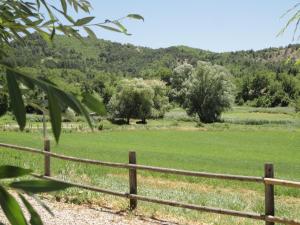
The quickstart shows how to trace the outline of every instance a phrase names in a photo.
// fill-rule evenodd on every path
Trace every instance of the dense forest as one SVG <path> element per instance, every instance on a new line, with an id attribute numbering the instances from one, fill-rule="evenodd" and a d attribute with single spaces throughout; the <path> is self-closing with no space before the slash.
<path id="1" fill-rule="evenodd" d="M 98 40 L 86 38 L 82 41 L 64 36 L 56 36 L 53 43 L 47 43 L 35 33 L 21 42 L 13 42 L 9 57 L 2 59 L 8 64 L 21 69 L 35 76 L 46 77 L 55 83 L 74 93 L 78 93 L 82 90 L 92 90 L 97 92 L 107 105 L 118 84 L 123 78 L 142 78 L 146 80 L 157 79 L 165 82 L 167 86 L 172 86 L 171 82 L 175 67 L 184 64 L 196 65 L 198 61 L 204 61 L 225 67 L 232 75 L 235 86 L 235 102 L 240 105 L 245 104 L 258 107 L 265 107 L 286 106 L 296 103 L 300 92 L 300 64 L 298 60 L 300 56 L 300 45 L 290 45 L 286 47 L 264 49 L 257 51 L 253 50 L 219 53 L 182 46 L 175 46 L 167 48 L 154 49 L 126 44 L 116 43 L 99 39 Z M 4 81 L 1 76 L 0 84 L 3 86 Z"/>

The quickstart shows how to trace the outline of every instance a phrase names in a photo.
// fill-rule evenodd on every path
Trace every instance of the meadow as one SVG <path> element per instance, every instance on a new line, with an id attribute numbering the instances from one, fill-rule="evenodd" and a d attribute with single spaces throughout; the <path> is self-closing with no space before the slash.
<path id="1" fill-rule="evenodd" d="M 263 166 L 266 161 L 274 163 L 276 177 L 294 180 L 300 180 L 300 116 L 293 112 L 293 108 L 278 108 L 270 109 L 243 107 L 236 107 L 224 114 L 220 123 L 208 124 L 199 124 L 192 118 L 188 117 L 182 109 L 175 109 L 166 114 L 165 119 L 155 120 L 149 120 L 147 125 L 135 124 L 133 120 L 131 125 L 115 125 L 105 120 L 100 122 L 104 129 L 92 132 L 82 127 L 83 123 L 74 123 L 72 129 L 65 128 L 58 145 L 52 139 L 52 151 L 72 156 L 116 162 L 128 162 L 128 151 L 134 150 L 137 154 L 137 162 L 141 164 L 199 171 L 215 172 L 244 175 L 263 176 Z M 230 209 L 263 213 L 263 185 L 233 182 L 228 181 L 181 177 L 151 172 L 138 171 L 139 193 L 144 195 L 210 206 L 221 207 Z M 68 180 L 90 184 L 119 191 L 128 192 L 128 170 L 106 168 L 62 161 L 52 159 L 52 166 L 53 175 Z M 263 224 L 262 222 L 190 211 L 146 203 L 140 203 L 136 213 L 183 223 L 193 224 L 202 221 L 212 224 Z M 81 204 L 98 204 L 116 208 L 123 209 L 127 207 L 127 201 L 112 197 L 80 190 L 73 188 L 64 192 L 54 193 L 54 197 L 58 200 Z M 13 128 L 2 127 L 0 134 L 0 142 L 8 143 L 41 148 L 43 139 L 39 129 L 29 129 L 24 132 L 17 132 L 10 118 L 6 117 L 0 120 L 3 126 L 9 122 Z M 276 188 L 276 201 L 277 215 L 293 218 L 300 219 L 300 190 L 285 188 Z M 1 149 L 0 154 L 0 164 L 6 164 L 19 165 L 33 169 L 38 172 L 42 172 L 43 166 L 43 161 L 41 156 Z M 73 129 L 77 126 L 82 129 Z"/>

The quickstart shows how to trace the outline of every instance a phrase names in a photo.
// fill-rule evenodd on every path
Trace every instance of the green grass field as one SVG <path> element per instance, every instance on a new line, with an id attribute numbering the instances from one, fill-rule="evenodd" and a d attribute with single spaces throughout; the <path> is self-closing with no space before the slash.
<path id="1" fill-rule="evenodd" d="M 63 154 L 92 159 L 117 162 L 127 162 L 129 150 L 137 151 L 137 159 L 139 164 L 192 170 L 246 175 L 263 176 L 263 166 L 265 162 L 272 162 L 275 166 L 275 177 L 296 180 L 300 180 L 300 134 L 299 117 L 288 108 L 279 108 L 271 110 L 237 107 L 232 111 L 225 113 L 222 118 L 225 122 L 199 126 L 180 109 L 176 109 L 168 113 L 164 120 L 152 120 L 146 125 L 117 126 L 103 120 L 104 130 L 95 132 L 74 132 L 66 131 L 62 134 L 60 143 L 56 145 L 52 140 L 52 150 Z M 139 194 L 210 206 L 263 213 L 263 185 L 216 180 L 193 178 L 188 178 L 151 172 L 139 171 Z M 105 168 L 56 160 L 52 160 L 53 174 L 64 179 L 96 185 L 114 190 L 128 192 L 127 170 Z M 201 220 L 211 224 L 264 224 L 255 221 L 201 213 L 144 203 L 140 203 L 139 213 L 157 217 L 174 219 L 176 214 L 177 220 L 192 223 Z M 285 188 L 276 188 L 277 202 L 277 215 L 300 219 L 300 190 Z M 127 206 L 127 202 L 98 194 L 73 189 L 65 192 L 56 194 L 57 198 L 77 203 L 88 202 L 104 204 L 111 204 L 115 207 L 123 208 Z M 22 153 L 1 149 L 0 154 L 1 164 L 11 164 L 29 167 L 41 173 L 43 166 L 42 156 L 37 156 L 27 153 Z M 0 131 L 0 142 L 9 143 L 33 147 L 42 147 L 42 137 L 39 131 L 24 133 L 13 131 Z"/>

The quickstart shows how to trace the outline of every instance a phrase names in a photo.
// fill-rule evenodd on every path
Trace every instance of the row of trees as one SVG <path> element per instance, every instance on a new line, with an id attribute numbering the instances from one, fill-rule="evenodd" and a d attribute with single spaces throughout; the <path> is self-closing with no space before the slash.
<path id="1" fill-rule="evenodd" d="M 118 83 L 115 93 L 112 96 L 107 106 L 109 113 L 112 118 L 125 118 L 128 124 L 131 118 L 140 118 L 142 123 L 146 123 L 146 118 L 154 118 L 163 117 L 169 106 L 169 99 L 178 104 L 186 109 L 188 114 L 194 116 L 198 116 L 199 120 L 203 122 L 213 122 L 219 120 L 222 112 L 230 107 L 233 100 L 232 94 L 234 89 L 231 74 L 223 67 L 200 61 L 196 67 L 186 63 L 175 68 L 173 75 L 170 78 L 170 85 L 166 86 L 164 82 L 157 80 L 129 79 L 125 79 Z"/>
<path id="2" fill-rule="evenodd" d="M 33 68 L 26 67 L 21 70 L 31 74 L 35 77 L 48 78 L 68 91 L 78 95 L 82 92 L 97 93 L 102 99 L 107 109 L 110 118 L 124 118 L 126 122 L 130 123 L 130 118 L 139 118 L 142 123 L 146 123 L 146 118 L 157 118 L 162 117 L 171 104 L 176 104 L 186 108 L 188 113 L 192 115 L 196 115 L 204 122 L 212 122 L 218 120 L 222 110 L 226 109 L 234 99 L 237 104 L 248 104 L 258 107 L 265 107 L 286 106 L 292 104 L 296 106 L 299 101 L 300 86 L 298 77 L 285 73 L 279 73 L 257 70 L 252 75 L 236 78 L 224 67 L 201 61 L 198 61 L 197 65 L 194 66 L 185 62 L 178 66 L 172 71 L 161 71 L 163 75 L 160 79 L 126 78 L 122 78 L 118 75 L 94 70 L 83 72 L 76 70 Z M 0 94 L 0 110 L 3 114 L 8 108 L 8 98 L 6 94 Z M 44 95 L 38 90 L 26 91 L 26 99 L 33 99 L 42 98 Z M 33 107 L 27 106 L 27 113 L 38 112 Z M 209 108 L 213 111 L 208 113 L 199 111 L 202 106 L 205 110 Z M 3 79 L 0 84 L 5 87 L 6 85 Z M 220 87 L 211 86 L 211 81 Z M 217 87 L 213 93 L 208 92 Z M 220 95 L 225 99 L 219 99 Z M 234 89 L 232 83 L 236 84 Z"/>
<path id="3" fill-rule="evenodd" d="M 299 78 L 290 75 L 286 73 L 277 73 L 266 71 L 260 71 L 254 73 L 250 76 L 245 76 L 236 80 L 238 88 L 237 87 L 236 102 L 241 105 L 247 102 L 253 106 L 258 107 L 268 107 L 283 106 L 287 106 L 291 103 L 296 102 L 300 95 L 300 82 Z"/>
<path id="4" fill-rule="evenodd" d="M 122 119 L 129 124 L 131 118 L 140 119 L 142 123 L 146 123 L 147 118 L 161 118 L 170 107 L 175 104 L 180 106 L 186 109 L 189 115 L 195 115 L 203 122 L 213 122 L 219 119 L 222 111 L 230 107 L 233 97 L 233 91 L 232 76 L 224 67 L 211 64 L 200 60 L 195 67 L 189 64 L 185 63 L 176 67 L 172 73 L 168 78 L 167 82 L 156 79 L 129 78 L 117 79 L 113 77 L 109 79 L 101 73 L 93 72 L 86 72 L 90 79 L 85 79 L 83 83 L 76 79 L 82 76 L 75 71 L 70 70 L 65 73 L 57 69 L 43 71 L 39 70 L 30 72 L 38 78 L 40 73 L 45 74 L 41 77 L 49 77 L 54 82 L 65 86 L 65 89 L 77 95 L 82 91 L 90 93 L 95 96 L 99 96 L 105 104 L 108 114 L 107 116 L 113 120 Z M 40 108 L 34 108 L 34 105 L 40 105 L 39 102 L 44 102 L 45 95 L 37 89 L 31 90 L 21 88 L 26 105 L 27 113 L 41 113 Z M 0 113 L 5 113 L 8 108 L 8 102 L 7 95 L 3 94 L 0 97 Z M 69 85 L 63 81 L 68 80 L 73 85 Z M 24 72 L 32 69 L 24 68 Z M 64 107 L 63 113 L 67 110 Z M 33 99 L 35 104 L 31 104 Z"/>

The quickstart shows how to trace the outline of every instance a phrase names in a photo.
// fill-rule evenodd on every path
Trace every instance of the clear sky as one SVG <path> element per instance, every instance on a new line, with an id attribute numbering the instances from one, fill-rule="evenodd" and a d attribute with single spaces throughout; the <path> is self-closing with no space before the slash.
<path id="1" fill-rule="evenodd" d="M 291 29 L 282 36 L 276 38 L 276 35 L 286 22 L 288 17 L 280 19 L 281 15 L 299 1 L 295 0 L 185 0 L 111 0 L 107 1 L 95 0 L 91 0 L 94 9 L 91 14 L 97 17 L 97 21 L 102 21 L 107 18 L 112 19 L 120 17 L 129 13 L 138 13 L 145 17 L 145 22 L 130 20 L 124 23 L 128 29 L 132 36 L 127 36 L 120 34 L 99 29 L 96 30 L 96 34 L 100 38 L 123 43 L 131 43 L 137 45 L 155 48 L 177 45 L 185 45 L 218 52 L 253 49 L 255 50 L 264 48 L 273 47 L 284 46 L 292 43 L 292 31 Z"/>

